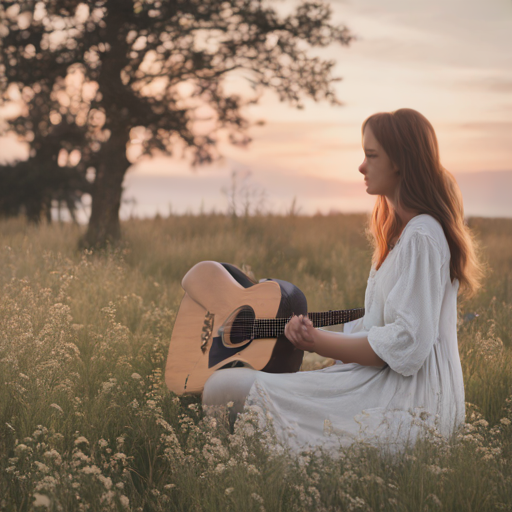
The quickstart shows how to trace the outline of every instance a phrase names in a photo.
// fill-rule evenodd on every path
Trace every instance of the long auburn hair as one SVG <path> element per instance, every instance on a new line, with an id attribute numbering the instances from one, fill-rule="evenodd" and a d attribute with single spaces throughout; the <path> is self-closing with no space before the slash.
<path id="1" fill-rule="evenodd" d="M 390 112 L 377 113 L 368 117 L 362 125 L 362 134 L 366 126 L 370 127 L 375 137 L 391 161 L 397 167 L 400 177 L 397 192 L 396 201 L 403 208 L 431 215 L 442 225 L 450 250 L 450 280 L 458 279 L 462 293 L 467 297 L 473 296 L 481 285 L 484 269 L 476 254 L 476 245 L 472 234 L 464 222 L 462 195 L 454 177 L 440 163 L 437 137 L 431 123 L 421 114 L 413 109 L 403 108 Z M 391 240 L 401 232 L 404 226 L 385 196 L 381 195 L 377 199 L 371 218 L 369 228 L 374 244 L 373 263 L 379 268 L 389 253 Z"/>

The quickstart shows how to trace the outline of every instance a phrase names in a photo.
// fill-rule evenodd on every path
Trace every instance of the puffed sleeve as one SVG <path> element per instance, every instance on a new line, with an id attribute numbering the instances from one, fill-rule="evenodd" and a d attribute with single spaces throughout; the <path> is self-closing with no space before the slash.
<path id="1" fill-rule="evenodd" d="M 428 235 L 415 231 L 404 242 L 397 257 L 398 277 L 385 302 L 384 311 L 384 326 L 373 326 L 368 332 L 368 340 L 375 353 L 395 371 L 405 376 L 414 375 L 422 367 L 438 336 L 441 306 L 443 295 L 443 264 L 449 263 L 442 260 L 441 252 L 435 240 Z"/>
<path id="2" fill-rule="evenodd" d="M 364 316 L 360 318 L 349 322 L 348 322 L 343 325 L 343 332 L 346 333 L 355 333 L 360 332 L 364 330 L 363 322 L 364 320 Z"/>

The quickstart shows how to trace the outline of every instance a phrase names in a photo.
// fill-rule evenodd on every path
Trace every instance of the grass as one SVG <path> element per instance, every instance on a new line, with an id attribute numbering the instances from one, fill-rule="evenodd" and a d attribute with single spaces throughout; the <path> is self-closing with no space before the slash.
<path id="1" fill-rule="evenodd" d="M 460 305 L 458 334 L 467 403 L 467 422 L 463 431 L 450 443 L 427 439 L 394 459 L 367 446 L 352 446 L 338 460 L 321 451 L 294 458 L 270 444 L 271 433 L 256 433 L 251 410 L 237 423 L 235 433 L 229 432 L 228 411 L 216 418 L 205 415 L 198 397 L 174 397 L 163 384 L 163 373 L 170 337 L 182 295 L 181 278 L 196 263 L 203 260 L 230 262 L 259 278 L 273 277 L 292 282 L 307 295 L 309 311 L 361 307 L 372 255 L 364 232 L 366 217 L 361 215 L 299 216 L 263 216 L 234 219 L 212 214 L 127 221 L 123 225 L 124 241 L 120 247 L 99 254 L 75 250 L 82 228 L 68 224 L 34 227 L 17 218 L 0 223 L 0 509 L 11 511 L 48 510 L 232 511 L 359 510 L 425 511 L 430 510 L 477 511 L 510 510 L 512 492 L 512 219 L 469 219 L 489 269 L 484 288 L 472 299 Z M 318 367 L 319 361 L 309 357 L 302 369 Z M 463 321 L 468 313 L 479 315 Z"/>

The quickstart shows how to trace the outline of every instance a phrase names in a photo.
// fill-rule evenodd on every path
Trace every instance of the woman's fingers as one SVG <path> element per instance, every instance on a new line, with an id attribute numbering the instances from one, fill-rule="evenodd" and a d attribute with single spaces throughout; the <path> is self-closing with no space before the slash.
<path id="1" fill-rule="evenodd" d="M 296 347 L 303 350 L 310 350 L 313 341 L 308 331 L 307 321 L 311 325 L 312 325 L 309 319 L 303 315 L 297 316 L 294 315 L 285 326 L 285 335 L 290 342 Z"/>

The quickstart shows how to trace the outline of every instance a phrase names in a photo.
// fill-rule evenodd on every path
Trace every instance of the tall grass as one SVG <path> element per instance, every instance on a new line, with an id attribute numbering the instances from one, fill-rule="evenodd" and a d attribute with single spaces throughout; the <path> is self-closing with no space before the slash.
<path id="1" fill-rule="evenodd" d="M 230 432 L 229 411 L 216 417 L 205 415 L 198 397 L 177 397 L 168 392 L 162 378 L 170 337 L 182 295 L 181 278 L 197 261 L 210 260 L 233 263 L 258 278 L 273 277 L 292 282 L 306 294 L 309 311 L 362 307 L 371 254 L 364 232 L 366 216 L 351 215 L 227 218 L 221 214 L 132 220 L 123 224 L 123 245 L 97 254 L 75 250 L 82 228 L 70 225 L 30 226 L 20 219 L 0 222 L 0 510 L 142 510 L 234 510 L 372 510 L 421 511 L 428 510 L 479 511 L 511 509 L 512 497 L 512 219 L 469 219 L 489 268 L 485 286 L 475 298 L 459 306 L 459 341 L 468 406 L 466 427 L 450 444 L 432 437 L 393 459 L 365 445 L 352 446 L 338 459 L 320 451 L 293 458 L 271 442 L 272 432 L 258 433 L 249 409 Z M 308 357 L 303 370 L 319 363 Z"/>

